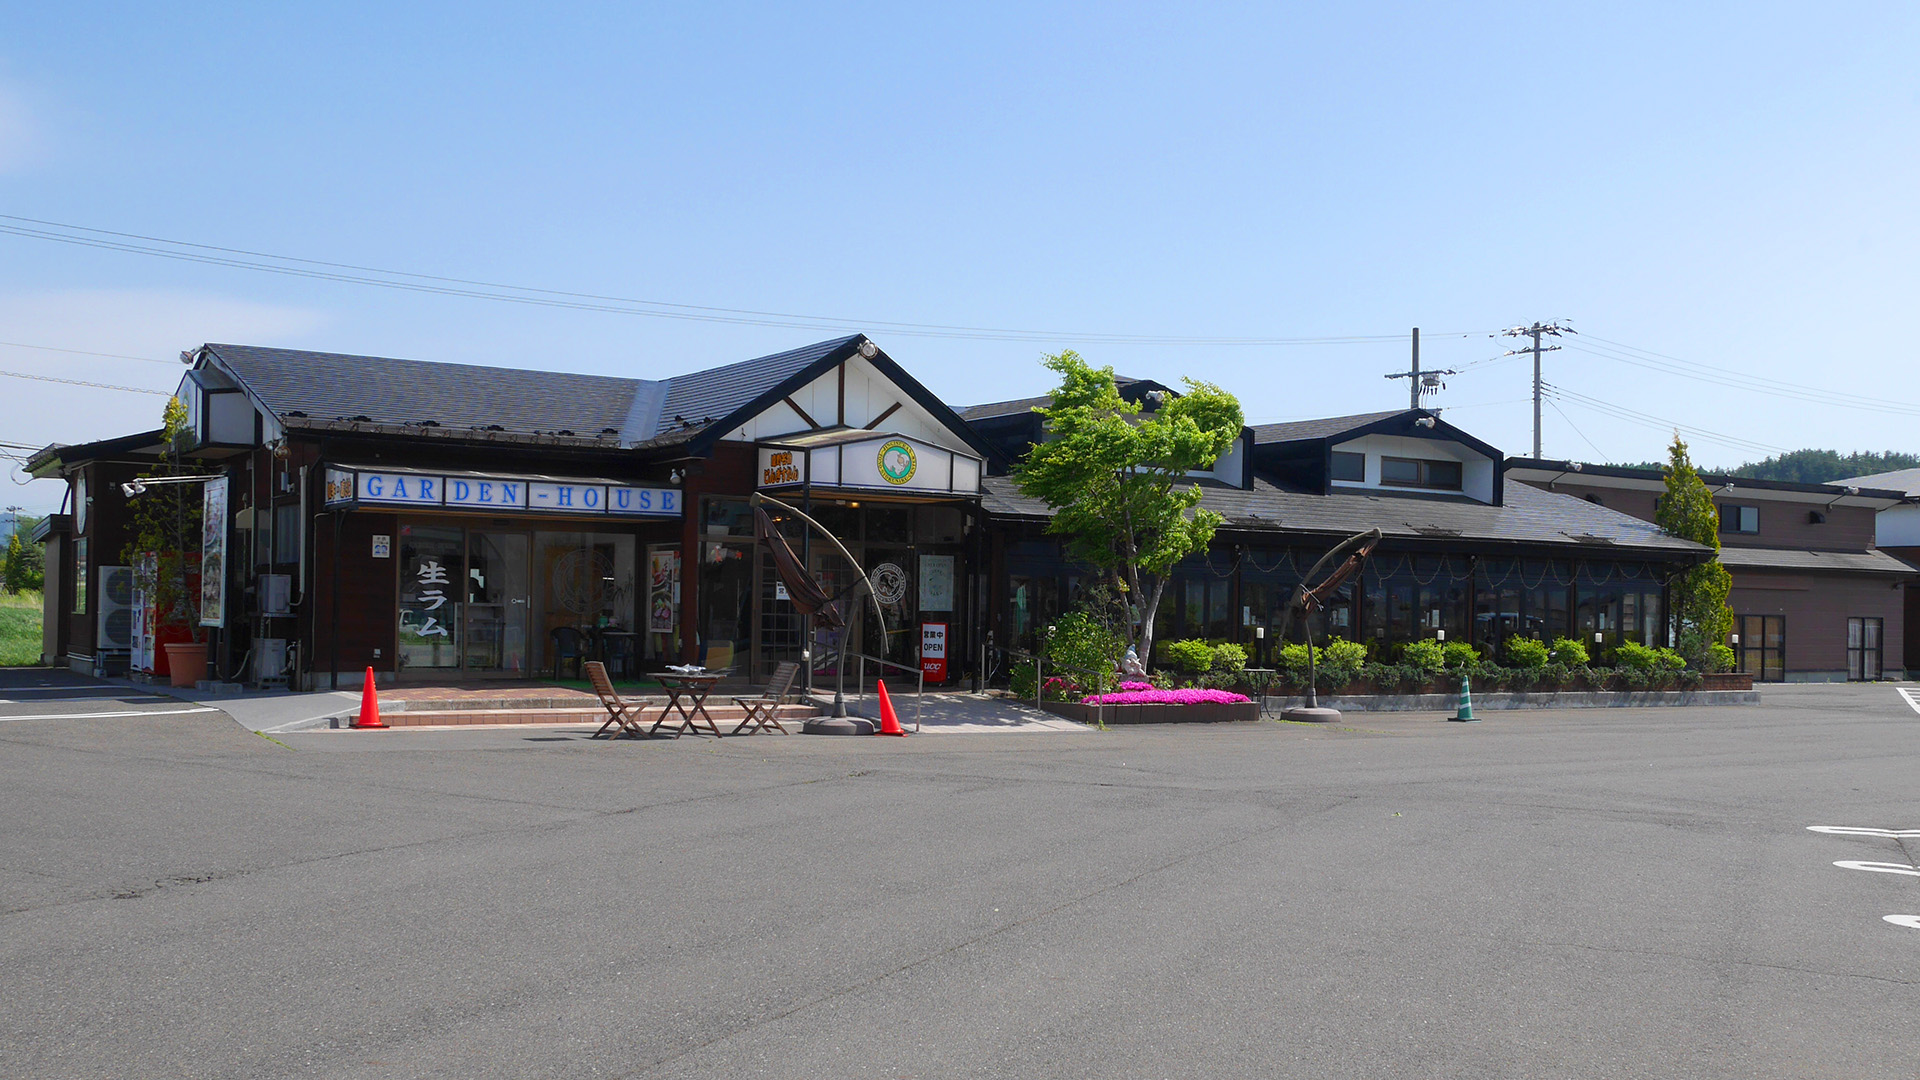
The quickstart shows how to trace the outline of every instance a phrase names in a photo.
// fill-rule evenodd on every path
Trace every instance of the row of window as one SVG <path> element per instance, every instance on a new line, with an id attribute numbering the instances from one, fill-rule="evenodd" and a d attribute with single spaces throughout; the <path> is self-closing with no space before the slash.
<path id="1" fill-rule="evenodd" d="M 1463 488 L 1463 465 L 1459 461 L 1382 457 L 1379 483 L 1385 486 L 1413 487 L 1457 491 Z M 1336 481 L 1362 483 L 1367 482 L 1367 455 L 1359 452 L 1335 451 L 1332 455 L 1332 479 Z"/>

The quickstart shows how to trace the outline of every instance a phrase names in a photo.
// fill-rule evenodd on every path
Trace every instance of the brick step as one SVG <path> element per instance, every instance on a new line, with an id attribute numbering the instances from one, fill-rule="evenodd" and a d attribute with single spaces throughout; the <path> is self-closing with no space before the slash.
<path id="1" fill-rule="evenodd" d="M 597 727 L 607 719 L 606 710 L 599 708 L 553 708 L 426 710 L 409 709 L 388 714 L 383 707 L 382 720 L 391 727 L 514 724 L 576 725 L 589 723 Z M 745 710 L 737 706 L 708 705 L 706 711 L 723 731 L 745 719 Z M 785 705 L 775 714 L 783 721 L 800 721 L 820 714 L 818 709 L 803 705 Z M 659 719 L 665 710 L 661 708 L 647 708 L 639 711 L 640 722 L 650 725 Z M 679 723 L 680 713 L 673 713 L 673 723 Z"/>

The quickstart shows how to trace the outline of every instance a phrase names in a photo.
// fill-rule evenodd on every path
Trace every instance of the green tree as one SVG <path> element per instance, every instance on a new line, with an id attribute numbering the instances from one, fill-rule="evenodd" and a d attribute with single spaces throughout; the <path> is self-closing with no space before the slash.
<path id="1" fill-rule="evenodd" d="M 1710 560 L 1679 573 L 1670 580 L 1669 593 L 1677 650 L 1695 667 L 1707 668 L 1711 646 L 1722 644 L 1732 630 L 1733 616 L 1726 602 L 1731 586 L 1731 575 L 1719 561 L 1719 517 L 1710 492 L 1691 463 L 1687 446 L 1676 433 L 1665 472 L 1666 491 L 1656 510 L 1656 522 L 1671 535 L 1711 547 L 1715 555 Z"/>
<path id="2" fill-rule="evenodd" d="M 1236 398 L 1211 384 L 1185 379 L 1188 391 L 1147 410 L 1120 397 L 1112 368 L 1093 368 L 1072 350 L 1043 358 L 1043 364 L 1062 378 L 1048 406 L 1035 409 L 1045 417 L 1047 435 L 1015 469 L 1015 479 L 1023 494 L 1045 501 L 1054 513 L 1047 531 L 1066 538 L 1073 556 L 1117 576 L 1140 615 L 1137 624 L 1128 619 L 1127 637 L 1144 658 L 1151 655 L 1153 624 L 1172 566 L 1188 554 L 1205 549 L 1223 518 L 1198 506 L 1202 493 L 1187 474 L 1210 467 L 1239 437 L 1244 418 Z"/>
<path id="3" fill-rule="evenodd" d="M 128 500 L 129 540 L 119 556 L 123 564 L 134 567 L 137 586 L 151 599 L 161 624 L 186 628 L 195 642 L 204 639 L 199 623 L 199 592 L 195 579 L 199 571 L 204 488 L 196 483 L 151 484 L 146 491 Z M 179 448 L 188 431 L 188 413 L 178 398 L 170 398 L 163 412 L 163 440 L 165 449 L 161 463 L 141 473 L 139 479 L 172 478 L 205 474 L 206 470 L 183 463 Z M 142 556 L 152 553 L 154 562 L 147 564 Z"/>
<path id="4" fill-rule="evenodd" d="M 44 546 L 25 540 L 25 534 L 30 533 L 39 523 L 39 518 L 16 514 L 15 527 L 9 539 L 3 565 L 0 563 L 0 576 L 7 592 L 38 591 L 44 587 Z"/>

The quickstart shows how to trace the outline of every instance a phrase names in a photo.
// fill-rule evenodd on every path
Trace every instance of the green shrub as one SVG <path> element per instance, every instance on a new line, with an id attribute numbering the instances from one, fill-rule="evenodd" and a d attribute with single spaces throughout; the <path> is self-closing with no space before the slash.
<path id="1" fill-rule="evenodd" d="M 1440 641 L 1432 639 L 1423 639 L 1406 643 L 1402 647 L 1400 655 L 1400 663 L 1405 666 L 1414 667 L 1430 673 L 1435 673 L 1441 670 L 1445 661 L 1445 649 Z"/>
<path id="2" fill-rule="evenodd" d="M 1658 651 L 1631 641 L 1620 644 L 1614 651 L 1614 663 L 1617 668 L 1642 673 L 1651 673 L 1664 667 Z"/>
<path id="3" fill-rule="evenodd" d="M 1479 649 L 1469 643 L 1461 641 L 1447 642 L 1443 648 L 1443 664 L 1446 669 L 1452 671 L 1472 671 L 1480 666 L 1482 659 Z"/>
<path id="4" fill-rule="evenodd" d="M 1569 685 L 1573 678 L 1573 669 L 1563 663 L 1553 662 L 1540 667 L 1537 674 L 1537 684 L 1543 688 L 1558 689 Z"/>
<path id="5" fill-rule="evenodd" d="M 1045 648 L 1046 657 L 1072 670 L 1064 672 L 1078 683 L 1091 686 L 1094 692 L 1105 692 L 1115 685 L 1114 671 L 1125 650 L 1125 642 L 1110 629 L 1085 612 L 1072 611 L 1059 618 L 1049 630 Z"/>
<path id="6" fill-rule="evenodd" d="M 1038 675 L 1035 662 L 1028 661 L 1015 663 L 1010 670 L 1009 679 L 1009 689 L 1017 698 L 1034 698 L 1038 689 Z"/>
<path id="7" fill-rule="evenodd" d="M 1510 666 L 1521 669 L 1537 670 L 1546 666 L 1551 658 L 1550 648 L 1546 643 L 1534 638 L 1514 636 L 1508 639 L 1505 644 L 1505 653 Z"/>
<path id="8" fill-rule="evenodd" d="M 1213 647 L 1203 640 L 1195 639 L 1170 641 L 1166 645 L 1166 656 L 1170 665 L 1190 677 L 1196 677 L 1211 670 L 1214 656 Z"/>
<path id="9" fill-rule="evenodd" d="M 1322 688 L 1339 688 L 1353 682 L 1367 665 L 1367 648 L 1362 644 L 1335 638 L 1327 646 L 1314 648 L 1314 658 L 1318 671 L 1318 686 Z M 1279 669 L 1282 679 L 1290 686 L 1303 688 L 1307 684 L 1309 668 L 1308 646 L 1302 642 L 1281 647 L 1279 659 Z"/>
<path id="10" fill-rule="evenodd" d="M 1586 645 L 1582 642 L 1566 637 L 1559 637 L 1554 640 L 1551 647 L 1552 660 L 1556 663 L 1570 667 L 1583 667 L 1589 665 L 1591 661 Z"/>
<path id="11" fill-rule="evenodd" d="M 1706 670 L 1715 673 L 1730 671 L 1734 669 L 1736 662 L 1736 657 L 1733 650 L 1729 646 L 1717 643 L 1709 646 L 1706 650 Z"/>
<path id="12" fill-rule="evenodd" d="M 1245 669 L 1248 659 L 1248 655 L 1244 647 L 1238 644 L 1229 642 L 1214 646 L 1211 667 L 1215 672 L 1237 673 Z"/>

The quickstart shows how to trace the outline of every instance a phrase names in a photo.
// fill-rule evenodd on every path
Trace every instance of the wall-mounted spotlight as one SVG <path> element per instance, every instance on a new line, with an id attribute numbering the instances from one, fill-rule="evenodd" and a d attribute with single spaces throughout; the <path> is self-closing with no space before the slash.
<path id="1" fill-rule="evenodd" d="M 872 359 L 878 354 L 879 350 L 876 344 L 870 340 L 866 340 L 861 342 L 858 347 L 858 351 L 861 356 L 868 359 Z"/>
<path id="2" fill-rule="evenodd" d="M 1432 429 L 1435 425 L 1435 418 L 1431 416 L 1424 416 L 1417 418 L 1414 422 L 1414 426 L 1427 429 Z"/>

